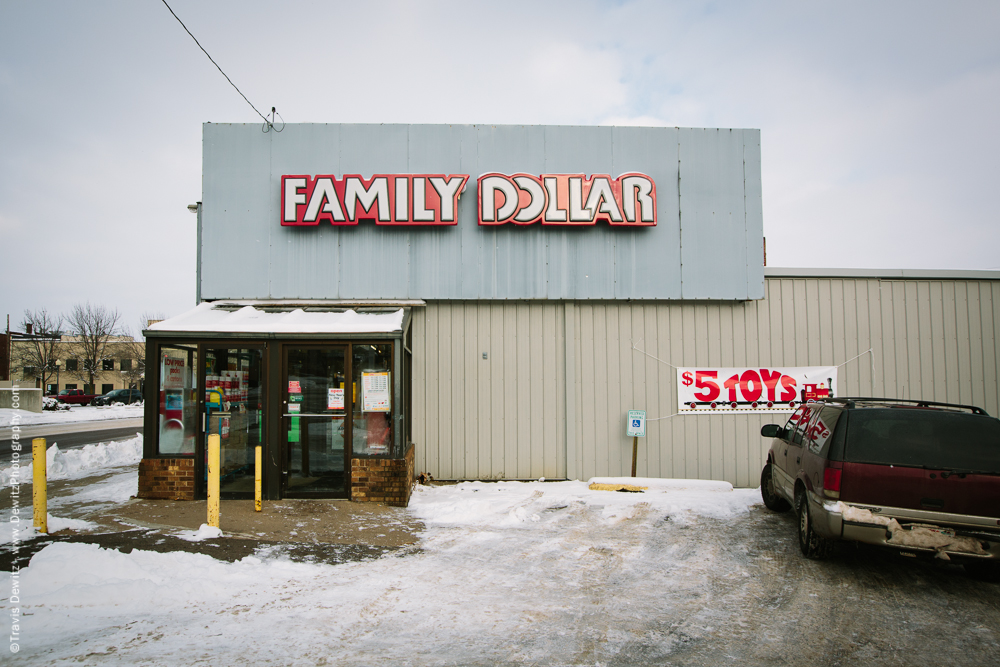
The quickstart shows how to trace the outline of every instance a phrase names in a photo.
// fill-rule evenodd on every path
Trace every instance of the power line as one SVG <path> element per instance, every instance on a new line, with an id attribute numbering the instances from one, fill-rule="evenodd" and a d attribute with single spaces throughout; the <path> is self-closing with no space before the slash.
<path id="1" fill-rule="evenodd" d="M 233 87 L 264 121 L 269 128 L 273 124 L 262 114 L 255 107 L 224 72 L 181 20 L 165 0 L 161 0 L 174 17 L 208 58 L 217 68 L 220 72 Z"/>

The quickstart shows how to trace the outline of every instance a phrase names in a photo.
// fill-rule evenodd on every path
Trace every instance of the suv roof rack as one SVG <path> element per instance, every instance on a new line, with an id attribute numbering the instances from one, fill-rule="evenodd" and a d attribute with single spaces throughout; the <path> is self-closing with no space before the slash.
<path id="1" fill-rule="evenodd" d="M 942 408 L 956 410 L 965 410 L 977 415 L 990 416 L 985 410 L 976 406 L 919 400 L 888 398 L 858 397 L 832 397 L 820 399 L 816 402 L 822 402 L 843 404 L 849 409 L 857 407 L 904 407 L 908 406 L 930 408 Z"/>

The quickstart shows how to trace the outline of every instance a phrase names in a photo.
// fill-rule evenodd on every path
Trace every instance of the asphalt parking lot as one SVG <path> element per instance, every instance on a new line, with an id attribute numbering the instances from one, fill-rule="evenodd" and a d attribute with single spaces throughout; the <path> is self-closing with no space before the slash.
<path id="1" fill-rule="evenodd" d="M 958 564 L 906 558 L 893 551 L 843 543 L 830 560 L 810 561 L 800 555 L 796 537 L 796 521 L 794 513 L 776 514 L 760 507 L 751 510 L 749 520 L 732 522 L 716 535 L 690 537 L 691 553 L 717 552 L 705 594 L 684 602 L 650 624 L 650 631 L 674 636 L 669 652 L 657 654 L 654 644 L 623 649 L 619 663 L 690 665 L 978 665 L 1000 664 L 1000 585 L 971 579 Z M 674 540 L 681 530 L 665 533 L 664 540 Z M 745 572 L 747 576 L 730 576 L 735 572 Z"/>

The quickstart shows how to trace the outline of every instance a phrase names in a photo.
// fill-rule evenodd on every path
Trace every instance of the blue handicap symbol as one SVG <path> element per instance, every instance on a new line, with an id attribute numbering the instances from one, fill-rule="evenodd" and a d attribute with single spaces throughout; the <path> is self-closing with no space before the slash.
<path id="1" fill-rule="evenodd" d="M 640 426 L 640 420 L 638 419 L 633 419 L 632 422 L 633 427 L 635 428 L 639 428 Z"/>

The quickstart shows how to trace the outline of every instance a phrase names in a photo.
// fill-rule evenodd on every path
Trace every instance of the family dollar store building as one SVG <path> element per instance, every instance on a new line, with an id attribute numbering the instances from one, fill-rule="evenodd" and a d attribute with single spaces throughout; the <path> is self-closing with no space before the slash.
<path id="1" fill-rule="evenodd" d="M 798 402 L 826 395 L 878 395 L 976 404 L 997 415 L 997 332 L 1000 274 L 984 272 L 822 271 L 764 269 L 760 134 L 758 130 L 558 126 L 289 124 L 280 132 L 257 125 L 205 124 L 203 137 L 203 199 L 198 209 L 197 306 L 147 330 L 146 435 L 140 474 L 140 497 L 190 499 L 206 496 L 206 436 L 221 435 L 222 497 L 253 497 L 254 447 L 262 446 L 265 497 L 325 497 L 407 504 L 415 473 L 426 472 L 438 479 L 572 479 L 629 474 L 632 446 L 624 421 L 628 410 L 645 410 L 648 422 L 638 449 L 638 476 L 718 479 L 755 487 L 768 443 L 758 435 L 761 424 L 784 421 Z"/>

